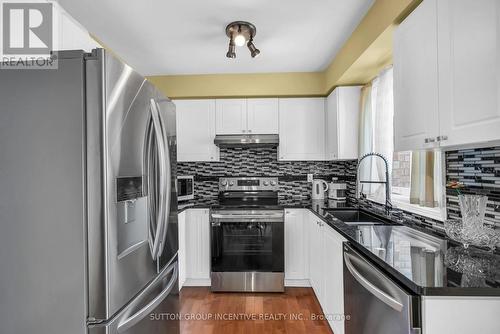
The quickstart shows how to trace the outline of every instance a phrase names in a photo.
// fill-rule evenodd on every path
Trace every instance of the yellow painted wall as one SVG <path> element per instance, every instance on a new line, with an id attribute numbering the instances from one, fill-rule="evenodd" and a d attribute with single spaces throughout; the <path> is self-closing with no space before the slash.
<path id="1" fill-rule="evenodd" d="M 312 96 L 326 96 L 336 87 L 342 85 L 354 85 L 365 84 L 371 80 L 385 67 L 392 63 L 392 37 L 395 25 L 401 22 L 423 0 L 376 0 L 358 26 L 324 72 L 292 73 L 233 74 L 195 75 L 176 75 L 152 76 L 147 78 L 167 95 L 172 98 L 220 98 L 243 97 Z"/>
<path id="2" fill-rule="evenodd" d="M 298 96 L 320 96 L 324 95 L 324 74 L 320 72 L 315 73 L 274 73 L 252 74 L 229 74 L 207 75 L 187 75 L 165 76 L 153 76 L 147 78 L 167 95 L 172 98 L 184 98 L 257 97 Z"/>

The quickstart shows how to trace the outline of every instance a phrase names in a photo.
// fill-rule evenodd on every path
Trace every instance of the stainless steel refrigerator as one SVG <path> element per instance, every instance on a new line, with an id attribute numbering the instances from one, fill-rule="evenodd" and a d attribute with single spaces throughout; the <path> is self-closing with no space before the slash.
<path id="1" fill-rule="evenodd" d="M 96 49 L 90 55 L 80 51 L 58 52 L 58 69 L 34 70 L 0 70 L 0 333 L 18 334 L 35 333 L 39 334 L 178 333 L 178 265 L 177 261 L 178 239 L 176 187 L 176 128 L 174 104 L 138 73 L 102 49 Z"/>

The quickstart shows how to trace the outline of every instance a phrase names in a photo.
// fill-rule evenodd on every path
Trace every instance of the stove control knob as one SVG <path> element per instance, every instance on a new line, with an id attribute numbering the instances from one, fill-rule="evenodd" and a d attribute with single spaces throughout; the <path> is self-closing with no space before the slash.
<path id="1" fill-rule="evenodd" d="M 222 179 L 220 183 L 222 186 L 226 186 L 228 184 L 227 180 L 223 179 L 223 181 Z"/>
<path id="2" fill-rule="evenodd" d="M 233 186 L 234 185 L 234 181 L 230 181 L 229 184 L 229 186 Z"/>
<path id="3" fill-rule="evenodd" d="M 269 182 L 267 181 L 265 181 L 263 182 L 264 186 L 268 186 L 269 184 Z"/>
<path id="4" fill-rule="evenodd" d="M 270 182 L 271 186 L 276 186 L 276 181 L 273 180 Z"/>

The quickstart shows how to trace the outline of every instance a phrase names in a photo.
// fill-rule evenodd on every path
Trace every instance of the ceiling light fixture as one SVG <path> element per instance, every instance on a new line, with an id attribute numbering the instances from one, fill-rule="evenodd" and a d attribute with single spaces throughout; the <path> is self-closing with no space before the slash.
<path id="1" fill-rule="evenodd" d="M 256 48 L 253 43 L 253 39 L 256 34 L 256 29 L 254 25 L 248 22 L 242 21 L 236 21 L 227 25 L 226 30 L 226 35 L 230 38 L 228 52 L 226 53 L 226 57 L 231 58 L 236 58 L 235 47 L 238 46 L 243 46 L 246 44 L 251 53 L 251 56 L 254 58 L 260 54 L 260 50 Z"/>

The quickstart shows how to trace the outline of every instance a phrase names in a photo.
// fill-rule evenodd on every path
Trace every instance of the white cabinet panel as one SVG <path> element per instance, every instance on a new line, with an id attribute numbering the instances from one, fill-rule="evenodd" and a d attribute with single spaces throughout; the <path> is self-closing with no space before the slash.
<path id="1" fill-rule="evenodd" d="M 176 108 L 177 136 L 177 159 L 179 162 L 186 161 L 219 161 L 219 151 L 218 147 L 214 145 L 215 129 L 215 100 L 206 99 L 208 100 L 178 100 L 174 101 Z"/>
<path id="2" fill-rule="evenodd" d="M 86 29 L 70 15 L 57 3 L 53 3 L 54 9 L 53 13 L 54 19 L 58 28 L 58 37 L 54 42 L 54 50 L 83 50 L 90 53 L 92 49 L 101 47 L 90 35 Z"/>
<path id="3" fill-rule="evenodd" d="M 279 160 L 325 160 L 325 98 L 286 98 L 284 99 L 279 99 L 279 133 L 280 137 L 279 154 Z"/>
<path id="4" fill-rule="evenodd" d="M 256 134 L 278 134 L 278 98 L 264 98 L 262 99 L 247 99 L 247 129 L 249 133 Z"/>
<path id="5" fill-rule="evenodd" d="M 307 280 L 309 277 L 308 254 L 308 242 L 307 238 L 308 222 L 305 218 L 305 213 L 308 213 L 303 209 L 285 209 L 285 280 Z"/>
<path id="6" fill-rule="evenodd" d="M 182 212 L 178 214 L 178 229 L 179 247 L 178 252 L 179 274 L 179 289 L 181 289 L 184 284 L 186 280 L 186 224 L 185 226 L 186 218 L 186 211 L 182 211 Z"/>
<path id="7" fill-rule="evenodd" d="M 500 139 L 500 0 L 483 0 L 479 2 L 474 0 L 439 0 L 438 5 L 439 84 L 441 121 L 440 126 L 440 134 L 449 138 L 441 142 L 441 146 L 468 144 Z"/>
<path id="8" fill-rule="evenodd" d="M 237 134 L 246 133 L 247 129 L 247 116 L 246 99 L 216 99 L 216 134 Z"/>
<path id="9" fill-rule="evenodd" d="M 426 0 L 421 3 L 400 25 L 396 30 L 394 36 L 394 123 L 395 151 L 416 150 L 426 148 L 431 148 L 437 145 L 436 138 L 439 134 L 438 89 L 437 42 L 437 35 L 436 0 Z M 433 143 L 425 143 L 426 138 L 432 138 Z"/>
<path id="10" fill-rule="evenodd" d="M 335 334 L 344 334 L 344 321 L 340 318 L 344 313 L 344 300 L 343 267 L 343 242 L 345 239 L 332 229 L 325 224 L 323 227 L 324 245 L 325 262 L 323 267 L 324 269 L 324 277 L 325 281 L 323 295 L 324 293 L 324 300 L 323 311 L 330 316 L 329 323 Z"/>
<path id="11" fill-rule="evenodd" d="M 345 160 L 358 158 L 358 142 L 359 126 L 360 100 L 361 86 L 354 86 L 352 87 L 338 87 L 330 94 L 326 100 L 326 160 Z"/>
<path id="12" fill-rule="evenodd" d="M 210 285 L 210 234 L 209 213 L 209 209 L 190 209 L 186 211 L 185 228 L 185 243 L 186 279 L 185 285 Z"/>
<path id="13" fill-rule="evenodd" d="M 320 303 L 324 313 L 332 317 L 336 315 L 343 316 L 344 308 L 343 271 L 343 242 L 346 241 L 341 235 L 310 211 L 307 211 L 307 217 L 309 225 L 309 271 L 311 285 Z M 335 334 L 344 334 L 344 322 L 335 318 L 329 318 L 329 324 Z"/>
<path id="14" fill-rule="evenodd" d="M 321 305 L 324 304 L 323 292 L 324 280 L 324 268 L 323 263 L 324 251 L 324 241 L 320 224 L 322 220 L 310 212 L 308 212 L 309 228 L 309 243 L 310 247 L 309 260 L 309 272 L 311 285 Z"/>
<path id="15" fill-rule="evenodd" d="M 496 297 L 449 297 L 442 296 L 438 297 L 423 297 L 422 304 L 422 320 L 423 324 L 422 329 L 424 334 L 442 334 L 446 333 L 461 334 L 468 334 L 478 332 L 482 334 L 498 334 L 500 326 L 500 298 Z"/>

